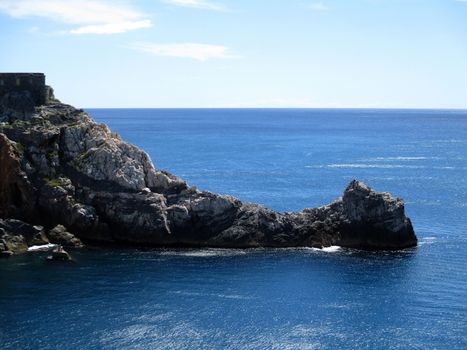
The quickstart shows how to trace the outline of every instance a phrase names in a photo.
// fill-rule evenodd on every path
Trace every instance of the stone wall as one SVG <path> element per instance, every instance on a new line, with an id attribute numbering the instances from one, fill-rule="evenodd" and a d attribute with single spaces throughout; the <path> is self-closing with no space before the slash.
<path id="1" fill-rule="evenodd" d="M 32 99 L 37 106 L 46 104 L 49 98 L 49 91 L 45 83 L 45 75 L 42 73 L 0 73 L 0 99 L 6 94 L 12 92 L 28 91 L 30 94 Z"/>

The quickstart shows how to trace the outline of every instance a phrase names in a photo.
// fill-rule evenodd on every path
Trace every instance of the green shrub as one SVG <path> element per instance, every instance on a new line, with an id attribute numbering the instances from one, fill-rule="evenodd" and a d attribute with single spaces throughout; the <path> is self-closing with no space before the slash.
<path id="1" fill-rule="evenodd" d="M 50 179 L 46 177 L 43 179 L 48 185 L 56 187 L 61 186 L 61 184 L 59 180 L 57 179 Z"/>

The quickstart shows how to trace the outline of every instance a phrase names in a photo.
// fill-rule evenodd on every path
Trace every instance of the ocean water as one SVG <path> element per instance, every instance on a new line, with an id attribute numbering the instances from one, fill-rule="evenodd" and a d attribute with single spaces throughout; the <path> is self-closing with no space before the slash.
<path id="1" fill-rule="evenodd" d="M 98 109 L 89 111 L 95 118 L 150 154 L 156 167 L 168 170 L 201 189 L 234 195 L 245 201 L 254 201 L 280 211 L 296 210 L 325 204 L 337 198 L 351 179 L 359 178 L 375 188 L 404 198 L 420 242 L 418 248 L 396 252 L 367 253 L 333 247 L 325 249 L 246 250 L 198 249 L 193 250 L 89 249 L 71 252 L 77 262 L 73 264 L 49 264 L 37 253 L 0 260 L 0 349 L 457 349 L 467 349 L 467 111 L 405 110 L 306 110 Z"/>

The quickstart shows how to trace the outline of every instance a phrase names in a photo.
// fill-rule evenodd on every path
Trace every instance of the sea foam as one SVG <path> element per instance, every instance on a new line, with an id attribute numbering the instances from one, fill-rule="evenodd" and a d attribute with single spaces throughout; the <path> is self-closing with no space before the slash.
<path id="1" fill-rule="evenodd" d="M 53 249 L 57 247 L 57 244 L 47 243 L 49 244 L 41 245 L 34 245 L 30 247 L 29 247 L 27 251 L 29 252 L 44 251 L 48 251 Z"/>
<path id="2" fill-rule="evenodd" d="M 330 247 L 316 248 L 310 248 L 315 251 L 320 251 L 330 253 L 332 253 L 340 251 L 342 248 L 339 246 L 328 246 Z"/>

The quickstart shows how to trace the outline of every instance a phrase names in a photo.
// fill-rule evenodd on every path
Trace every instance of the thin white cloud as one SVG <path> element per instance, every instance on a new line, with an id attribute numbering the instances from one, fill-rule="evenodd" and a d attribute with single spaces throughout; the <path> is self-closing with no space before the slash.
<path id="1" fill-rule="evenodd" d="M 147 43 L 135 43 L 128 46 L 129 48 L 157 56 L 164 56 L 184 58 L 190 58 L 195 60 L 204 61 L 211 59 L 227 59 L 238 58 L 238 56 L 231 54 L 229 48 L 221 45 L 217 45 L 194 43 L 175 43 L 169 44 Z"/>
<path id="2" fill-rule="evenodd" d="M 209 10 L 218 11 L 226 11 L 227 9 L 224 5 L 217 3 L 205 0 L 164 0 L 164 2 L 177 6 L 184 7 L 189 7 L 193 8 Z"/>
<path id="3" fill-rule="evenodd" d="M 329 10 L 329 6 L 328 8 L 324 3 L 320 2 L 316 2 L 311 4 L 307 7 L 313 11 L 325 11 Z"/>
<path id="4" fill-rule="evenodd" d="M 93 25 L 83 26 L 76 29 L 71 30 L 70 33 L 75 34 L 111 34 L 122 33 L 137 29 L 148 28 L 152 26 L 151 21 L 149 20 L 142 20 L 140 21 L 111 23 L 99 25 Z"/>
<path id="5" fill-rule="evenodd" d="M 131 7 L 102 0 L 69 0 L 65 1 L 57 0 L 0 0 L 0 11 L 14 18 L 21 18 L 40 17 L 70 25 L 81 25 L 68 31 L 73 34 L 105 34 L 122 33 L 132 30 L 151 27 L 152 23 L 149 19 L 145 19 L 143 14 Z"/>

